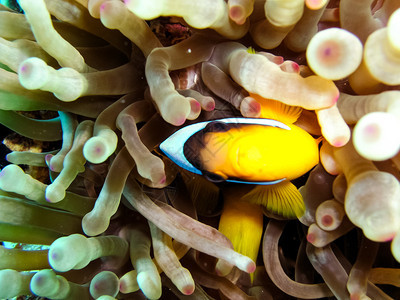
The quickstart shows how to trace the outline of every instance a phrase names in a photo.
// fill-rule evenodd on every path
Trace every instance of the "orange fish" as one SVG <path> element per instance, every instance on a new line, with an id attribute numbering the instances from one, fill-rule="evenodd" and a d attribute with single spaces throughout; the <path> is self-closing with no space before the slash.
<path id="1" fill-rule="evenodd" d="M 286 217 L 300 217 L 304 211 L 304 204 L 298 190 L 290 181 L 304 174 L 317 164 L 319 159 L 318 141 L 304 130 L 290 122 L 297 119 L 301 108 L 291 107 L 276 101 L 267 100 L 269 110 L 264 108 L 264 115 L 274 113 L 276 120 L 261 118 L 228 118 L 197 123 L 184 127 L 173 134 L 160 145 L 160 149 L 173 161 L 180 166 L 194 173 L 203 175 L 212 182 L 226 182 L 250 184 L 258 185 L 245 198 L 253 198 L 251 202 L 264 205 L 268 210 Z M 281 122 L 278 118 L 283 119 L 286 123 Z M 256 194 L 256 198 L 252 197 Z"/>

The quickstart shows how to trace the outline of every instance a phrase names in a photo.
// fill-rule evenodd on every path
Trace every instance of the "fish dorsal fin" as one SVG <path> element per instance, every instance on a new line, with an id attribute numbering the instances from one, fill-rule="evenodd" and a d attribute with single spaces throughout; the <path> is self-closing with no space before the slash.
<path id="1" fill-rule="evenodd" d="M 250 93 L 250 97 L 254 98 L 261 106 L 261 111 L 260 118 L 266 118 L 278 120 L 284 123 L 288 124 L 292 124 L 297 121 L 302 111 L 302 108 L 298 106 L 290 106 L 279 101 L 270 99 L 267 99 L 255 94 Z"/>
<path id="2" fill-rule="evenodd" d="M 248 53 L 252 54 L 256 54 L 256 50 L 252 47 L 249 47 L 247 50 Z"/>
<path id="3" fill-rule="evenodd" d="M 265 206 L 267 210 L 284 217 L 289 218 L 298 218 L 302 216 L 305 211 L 305 207 L 302 196 L 296 187 L 290 181 L 286 180 L 274 185 L 260 185 L 256 187 L 248 193 L 242 197 L 242 200 L 261 205 Z"/>

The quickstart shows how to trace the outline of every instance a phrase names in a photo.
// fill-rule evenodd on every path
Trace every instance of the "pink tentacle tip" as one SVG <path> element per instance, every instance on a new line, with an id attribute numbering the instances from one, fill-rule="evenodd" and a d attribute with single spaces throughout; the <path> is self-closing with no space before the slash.
<path id="1" fill-rule="evenodd" d="M 119 291 L 122 293 L 123 293 L 125 292 L 127 287 L 124 281 L 120 281 L 119 287 Z"/>
<path id="2" fill-rule="evenodd" d="M 51 159 L 53 156 L 52 154 L 47 154 L 46 156 L 45 154 L 45 159 L 46 163 L 49 163 Z"/>
<path id="3" fill-rule="evenodd" d="M 59 260 L 60 258 L 60 256 L 58 252 L 56 251 L 52 251 L 51 256 L 52 260 L 55 261 Z"/>
<path id="4" fill-rule="evenodd" d="M 242 7 L 238 6 L 234 6 L 229 9 L 229 16 L 231 20 L 232 20 L 239 25 L 243 25 L 244 24 L 246 20 L 244 16 L 244 12 Z"/>
<path id="5" fill-rule="evenodd" d="M 378 124 L 371 124 L 367 126 L 366 126 L 364 130 L 364 133 L 367 139 L 372 140 L 372 141 L 378 139 L 381 134 L 381 132 L 380 128 Z"/>
<path id="6" fill-rule="evenodd" d="M 283 63 L 284 62 L 284 58 L 281 56 L 275 56 L 274 59 L 274 63 L 279 65 Z"/>
<path id="7" fill-rule="evenodd" d="M 40 274 L 36 276 L 35 275 L 34 282 L 37 286 L 41 286 L 45 281 L 44 276 L 41 276 Z"/>
<path id="8" fill-rule="evenodd" d="M 172 124 L 176 126 L 180 126 L 184 124 L 186 120 L 187 119 L 183 116 L 179 116 L 177 117 L 173 120 Z"/>
<path id="9" fill-rule="evenodd" d="M 326 215 L 322 217 L 321 221 L 324 226 L 331 226 L 333 224 L 333 220 L 332 216 L 328 215 Z"/>
<path id="10" fill-rule="evenodd" d="M 333 99 L 332 105 L 336 104 L 339 98 L 340 94 L 339 90 L 337 88 L 337 94 L 333 97 L 332 101 Z"/>
<path id="11" fill-rule="evenodd" d="M 396 233 L 389 233 L 389 234 L 381 239 L 382 242 L 389 242 L 393 240 L 396 235 Z"/>
<path id="12" fill-rule="evenodd" d="M 104 12 L 106 8 L 107 4 L 107 2 L 105 2 L 101 4 L 100 8 L 100 12 Z"/>
<path id="13" fill-rule="evenodd" d="M 300 73 L 300 67 L 297 63 L 293 62 L 292 65 L 293 71 L 296 73 Z"/>
<path id="14" fill-rule="evenodd" d="M 184 295 L 190 295 L 194 292 L 195 286 L 193 284 L 189 284 L 185 286 L 184 286 L 181 291 Z"/>
<path id="15" fill-rule="evenodd" d="M 255 101 L 251 101 L 249 105 L 249 110 L 248 112 L 255 115 L 261 112 L 261 104 L 258 102 L 254 100 Z"/>
<path id="16" fill-rule="evenodd" d="M 332 55 L 333 53 L 332 54 L 333 50 L 331 48 L 327 47 L 328 48 L 325 48 L 323 52 L 324 56 L 328 57 Z"/>
<path id="17" fill-rule="evenodd" d="M 311 233 L 307 234 L 307 238 L 306 236 L 308 242 L 312 244 L 316 241 L 316 237 L 315 234 Z"/>
<path id="18" fill-rule="evenodd" d="M 229 15 L 231 19 L 237 19 L 242 17 L 243 13 L 243 9 L 239 6 L 234 6 L 230 7 L 229 11 Z"/>
<path id="19" fill-rule="evenodd" d="M 93 154 L 95 154 L 99 156 L 104 154 L 105 150 L 104 147 L 100 146 L 98 146 L 93 149 Z"/>
<path id="20" fill-rule="evenodd" d="M 249 263 L 246 269 L 246 272 L 249 273 L 253 273 L 256 269 L 256 265 L 252 260 L 251 263 Z"/>
<path id="21" fill-rule="evenodd" d="M 207 111 L 213 111 L 215 108 L 215 102 L 213 101 L 211 101 L 207 103 L 205 109 Z"/>
<path id="22" fill-rule="evenodd" d="M 93 290 L 100 291 L 102 290 L 102 287 L 104 283 L 102 282 L 96 282 L 93 287 L 95 289 Z"/>
<path id="23" fill-rule="evenodd" d="M 199 102 L 193 99 L 194 100 L 190 101 L 191 111 L 195 113 L 199 113 L 201 109 L 201 106 Z"/>
<path id="24" fill-rule="evenodd" d="M 341 147 L 345 145 L 346 145 L 349 140 L 349 138 L 347 137 L 341 136 L 343 137 L 339 137 L 335 138 L 332 142 L 332 145 L 335 147 Z"/>
<path id="25" fill-rule="evenodd" d="M 47 154 L 45 157 L 45 162 L 48 167 L 51 171 L 54 171 L 54 168 L 51 163 L 51 159 L 52 159 L 54 155 L 50 154 Z"/>
<path id="26" fill-rule="evenodd" d="M 22 73 L 24 73 L 28 72 L 28 68 L 29 69 L 27 65 L 25 64 L 24 64 L 20 67 L 19 71 Z"/>
<path id="27" fill-rule="evenodd" d="M 129 3 L 130 5 L 131 0 L 124 0 L 124 3 L 128 5 Z"/>

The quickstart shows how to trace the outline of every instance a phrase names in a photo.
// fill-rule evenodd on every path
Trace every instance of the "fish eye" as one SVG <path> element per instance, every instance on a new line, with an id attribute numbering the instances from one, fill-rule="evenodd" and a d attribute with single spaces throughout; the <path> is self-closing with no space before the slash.
<path id="1" fill-rule="evenodd" d="M 203 176 L 208 180 L 214 183 L 220 183 L 225 181 L 225 179 L 221 176 L 217 174 L 211 172 L 205 171 L 203 171 Z"/>
<path id="2" fill-rule="evenodd" d="M 224 132 L 228 131 L 231 127 L 227 124 L 222 122 L 217 121 L 213 121 L 206 125 L 205 129 L 204 127 L 204 132 Z"/>

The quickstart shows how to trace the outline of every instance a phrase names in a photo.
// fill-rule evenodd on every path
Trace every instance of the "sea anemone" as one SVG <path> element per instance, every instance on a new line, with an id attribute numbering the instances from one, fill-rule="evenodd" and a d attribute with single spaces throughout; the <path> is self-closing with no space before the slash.
<path id="1" fill-rule="evenodd" d="M 0 298 L 34 295 L 52 299 L 182 299 L 189 295 L 195 299 L 313 299 L 335 297 L 339 299 L 399 299 L 400 273 L 400 110 L 400 2 L 395 0 L 284 0 L 29 0 L 1 1 L 0 5 L 0 123 L 12 133 L 2 142 L 13 151 L 7 154 L 0 175 Z M 264 118 L 273 102 L 294 108 L 296 124 L 320 142 L 320 164 L 294 182 L 304 201 L 303 209 L 293 219 L 254 200 L 244 204 L 240 195 L 258 195 L 249 192 L 253 186 L 235 183 L 216 183 L 179 167 L 163 154 L 158 145 L 177 130 L 190 124 L 227 117 Z"/>

